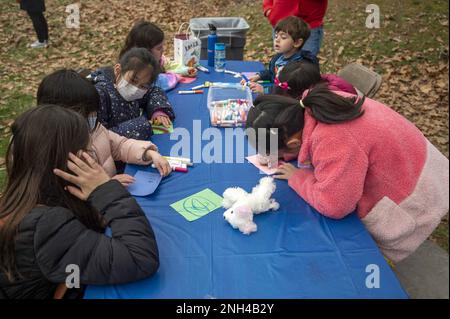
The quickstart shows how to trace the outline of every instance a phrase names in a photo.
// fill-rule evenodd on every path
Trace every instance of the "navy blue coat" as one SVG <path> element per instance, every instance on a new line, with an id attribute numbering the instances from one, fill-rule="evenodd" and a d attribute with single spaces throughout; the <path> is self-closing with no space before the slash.
<path id="1" fill-rule="evenodd" d="M 282 55 L 282 53 L 279 53 L 274 56 L 271 60 L 269 64 L 269 68 L 260 72 L 259 73 L 261 80 L 266 80 L 271 81 L 273 82 L 277 74 L 275 69 L 276 65 L 275 64 L 277 61 Z M 310 62 L 318 65 L 319 63 L 317 58 L 310 51 L 306 50 L 300 50 L 292 56 L 288 59 L 287 58 L 286 64 L 292 62 L 300 61 L 304 59 Z"/>
<path id="2" fill-rule="evenodd" d="M 115 87 L 114 82 L 114 74 L 112 68 L 101 68 L 91 74 L 93 80 L 100 97 L 100 107 L 98 113 L 98 121 L 108 129 L 120 135 L 130 138 L 141 140 L 149 140 L 152 134 L 152 127 L 149 121 L 155 112 L 162 112 L 168 116 L 172 121 L 175 117 L 172 107 L 165 93 L 161 88 L 154 86 L 149 90 L 142 99 L 129 102 L 124 99 L 119 93 Z"/>

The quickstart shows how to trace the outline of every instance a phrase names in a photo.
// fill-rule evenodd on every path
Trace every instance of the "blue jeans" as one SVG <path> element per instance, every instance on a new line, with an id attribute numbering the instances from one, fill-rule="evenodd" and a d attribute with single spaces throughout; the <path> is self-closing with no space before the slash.
<path id="1" fill-rule="evenodd" d="M 310 30 L 310 36 L 302 48 L 303 50 L 307 50 L 309 51 L 316 56 L 319 53 L 323 37 L 323 26 L 315 28 L 314 28 Z"/>

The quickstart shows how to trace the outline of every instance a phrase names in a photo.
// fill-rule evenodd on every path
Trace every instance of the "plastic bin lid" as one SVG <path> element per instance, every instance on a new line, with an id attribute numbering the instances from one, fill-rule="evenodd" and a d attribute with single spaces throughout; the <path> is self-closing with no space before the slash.
<path id="1" fill-rule="evenodd" d="M 209 24 L 215 25 L 218 31 L 247 31 L 250 27 L 246 20 L 241 17 L 204 17 L 200 18 L 194 18 L 190 19 L 190 26 L 193 31 L 205 31 L 209 32 Z"/>

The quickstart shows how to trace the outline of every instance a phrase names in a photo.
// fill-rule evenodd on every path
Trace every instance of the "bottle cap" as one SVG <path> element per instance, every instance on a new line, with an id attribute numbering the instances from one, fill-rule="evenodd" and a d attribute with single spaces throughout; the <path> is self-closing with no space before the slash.
<path id="1" fill-rule="evenodd" d="M 215 46 L 215 50 L 225 50 L 225 44 L 223 43 L 216 43 Z"/>

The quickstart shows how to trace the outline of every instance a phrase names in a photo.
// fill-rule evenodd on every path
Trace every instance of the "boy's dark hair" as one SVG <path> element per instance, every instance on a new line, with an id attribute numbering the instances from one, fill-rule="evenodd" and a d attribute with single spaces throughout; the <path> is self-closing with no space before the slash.
<path id="1" fill-rule="evenodd" d="M 308 89 L 321 82 L 321 78 L 320 69 L 318 65 L 304 59 L 299 61 L 289 63 L 279 72 L 278 77 L 279 82 L 287 82 L 289 87 L 287 90 L 283 89 L 278 86 L 274 85 L 273 93 L 275 94 L 289 96 L 293 98 L 297 99 L 302 96 L 303 92 Z"/>
<path id="2" fill-rule="evenodd" d="M 144 20 L 140 20 L 133 26 L 126 38 L 125 43 L 119 54 L 119 59 L 129 50 L 134 47 L 138 47 L 145 48 L 149 50 L 153 49 L 157 45 L 163 42 L 164 38 L 164 33 L 158 26 L 153 23 Z"/>
<path id="3" fill-rule="evenodd" d="M 363 115 L 362 106 L 364 102 L 364 98 L 357 100 L 357 98 L 345 98 L 330 91 L 326 83 L 320 83 L 308 92 L 307 96 L 301 100 L 305 108 L 303 108 L 298 100 L 286 96 L 272 95 L 264 95 L 257 98 L 254 103 L 255 107 L 251 108 L 248 114 L 246 125 L 247 128 L 252 128 L 258 133 L 262 128 L 266 133 L 266 141 L 265 150 L 256 150 L 261 153 L 269 152 L 270 148 L 270 143 L 274 130 L 270 129 L 277 129 L 278 148 L 282 149 L 286 147 L 286 143 L 291 136 L 303 129 L 304 125 L 304 114 L 306 110 L 318 121 L 323 123 L 332 124 L 341 123 L 353 120 Z M 250 144 L 257 148 L 258 144 L 257 133 L 254 139 L 249 137 Z"/>
<path id="4" fill-rule="evenodd" d="M 275 27 L 275 33 L 282 31 L 290 35 L 294 39 L 292 40 L 296 41 L 302 38 L 303 42 L 299 49 L 301 49 L 310 36 L 310 30 L 308 24 L 302 19 L 298 17 L 294 16 L 289 16 L 279 21 Z"/>
<path id="5" fill-rule="evenodd" d="M 121 71 L 122 75 L 130 71 L 133 71 L 132 78 L 138 73 L 146 68 L 150 67 L 151 71 L 151 76 L 150 83 L 154 83 L 156 80 L 160 71 L 157 61 L 154 57 L 147 49 L 143 48 L 132 48 L 124 54 L 119 60 L 119 64 L 121 65 Z"/>
<path id="6" fill-rule="evenodd" d="M 86 119 L 90 113 L 97 112 L 99 108 L 100 100 L 99 95 L 94 85 L 88 80 L 75 71 L 70 69 L 61 69 L 46 76 L 40 83 L 37 93 L 37 105 L 47 104 L 51 104 L 60 106 L 71 109 L 82 115 Z"/>

